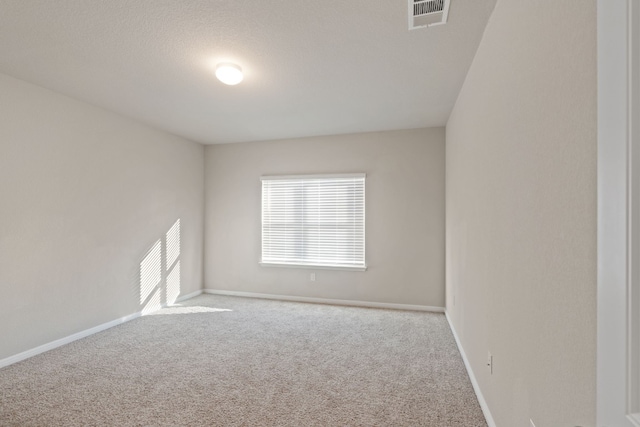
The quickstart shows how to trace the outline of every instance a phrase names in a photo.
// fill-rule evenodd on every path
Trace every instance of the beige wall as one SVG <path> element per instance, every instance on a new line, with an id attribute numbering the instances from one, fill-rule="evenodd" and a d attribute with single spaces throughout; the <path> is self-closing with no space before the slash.
<path id="1" fill-rule="evenodd" d="M 309 138 L 293 140 L 206 146 L 205 287 L 210 289 L 308 297 L 444 307 L 444 128 L 427 129 Z M 262 267 L 258 265 L 261 243 L 261 188 L 260 179 L 261 175 L 340 173 L 367 172 L 366 191 L 366 247 L 368 271 L 363 272 Z M 317 273 L 315 282 L 310 281 L 309 272 Z"/>
<path id="2" fill-rule="evenodd" d="M 183 295 L 202 288 L 203 182 L 203 146 L 142 126 L 130 120 L 4 75 L 0 77 L 0 275 L 0 359 L 10 356 L 141 310 L 147 306 L 149 301 L 140 303 L 140 264 L 147 252 L 177 220 L 181 220 L 180 290 Z M 167 266 L 152 263 L 150 270 L 162 269 L 160 286 L 166 286 Z M 174 272 L 171 292 L 176 292 L 177 276 Z"/>
<path id="3" fill-rule="evenodd" d="M 499 0 L 447 126 L 446 176 L 447 182 L 447 308 L 498 427 L 527 426 L 531 417 L 537 426 L 595 426 L 596 266 L 596 2 L 581 0 L 546 1 Z M 494 354 L 494 374 L 490 376 L 486 366 L 488 351 Z"/>

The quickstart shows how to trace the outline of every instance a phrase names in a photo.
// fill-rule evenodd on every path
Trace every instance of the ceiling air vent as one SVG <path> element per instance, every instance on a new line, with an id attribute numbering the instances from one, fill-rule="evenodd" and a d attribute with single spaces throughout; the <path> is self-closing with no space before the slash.
<path id="1" fill-rule="evenodd" d="M 450 0 L 408 0 L 409 12 L 409 30 L 428 27 L 443 24 L 447 23 Z"/>

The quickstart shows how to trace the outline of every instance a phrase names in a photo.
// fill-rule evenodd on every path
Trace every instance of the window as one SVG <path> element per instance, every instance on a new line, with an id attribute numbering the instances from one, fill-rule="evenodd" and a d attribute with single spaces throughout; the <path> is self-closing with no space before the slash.
<path id="1" fill-rule="evenodd" d="M 301 266 L 365 270 L 365 174 L 347 174 L 342 175 L 271 176 L 262 177 L 262 265 Z"/>

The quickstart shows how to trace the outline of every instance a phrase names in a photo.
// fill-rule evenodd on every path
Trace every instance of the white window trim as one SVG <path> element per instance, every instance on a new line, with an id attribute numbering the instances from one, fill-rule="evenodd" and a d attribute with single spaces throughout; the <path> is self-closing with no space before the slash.
<path id="1" fill-rule="evenodd" d="M 340 266 L 324 265 L 309 264 L 279 263 L 271 263 L 259 261 L 259 264 L 264 267 L 287 268 L 295 268 L 315 270 L 319 269 L 326 270 L 333 270 L 356 271 L 365 271 L 369 268 L 366 264 L 362 267 Z"/>
<path id="2" fill-rule="evenodd" d="M 348 174 L 327 174 L 305 175 L 275 175 L 271 176 L 267 175 L 260 177 L 260 181 L 267 180 L 278 180 L 301 179 L 328 179 L 351 178 L 366 178 L 366 173 L 350 173 Z"/>
<path id="3" fill-rule="evenodd" d="M 258 262 L 260 266 L 272 268 L 286 268 L 309 269 L 315 270 L 319 269 L 326 270 L 349 271 L 367 271 L 368 267 L 366 260 L 366 238 L 365 236 L 365 244 L 363 248 L 363 253 L 365 262 L 363 266 L 348 266 L 338 265 L 316 264 L 310 263 L 306 264 L 298 263 L 278 263 L 264 262 L 261 257 Z M 319 179 L 361 178 L 366 178 L 366 173 L 345 173 L 343 174 L 314 174 L 292 175 L 264 175 L 259 178 L 261 182 L 265 180 L 274 181 L 272 180 Z M 366 236 L 366 207 L 363 216 L 363 233 Z M 261 202 L 261 229 L 262 227 L 263 207 Z M 364 200 L 366 206 L 366 191 Z"/>

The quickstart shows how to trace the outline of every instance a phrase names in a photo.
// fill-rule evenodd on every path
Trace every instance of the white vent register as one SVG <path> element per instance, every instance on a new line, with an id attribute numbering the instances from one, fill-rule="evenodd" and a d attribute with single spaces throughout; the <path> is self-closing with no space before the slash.
<path id="1" fill-rule="evenodd" d="M 444 24 L 447 22 L 450 3 L 450 0 L 408 0 L 409 16 L 409 28 L 410 30 Z"/>

